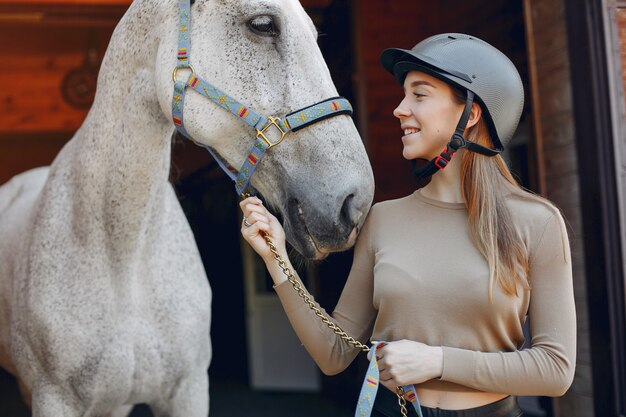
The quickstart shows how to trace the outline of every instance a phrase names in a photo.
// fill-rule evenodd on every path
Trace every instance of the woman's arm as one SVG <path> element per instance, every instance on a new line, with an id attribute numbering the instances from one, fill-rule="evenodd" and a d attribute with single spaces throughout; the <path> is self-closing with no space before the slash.
<path id="1" fill-rule="evenodd" d="M 240 205 L 251 227 L 242 226 L 242 235 L 263 259 L 274 282 L 274 287 L 282 303 L 286 313 L 296 333 L 307 350 L 323 372 L 329 375 L 339 373 L 350 364 L 359 351 L 346 343 L 321 321 L 292 287 L 266 243 L 260 231 L 269 233 L 281 256 L 291 270 L 295 272 L 286 252 L 284 232 L 279 222 L 262 204 L 257 198 L 245 199 Z M 356 243 L 353 266 L 339 301 L 331 317 L 316 302 L 315 305 L 351 336 L 364 343 L 369 339 L 376 312 L 373 306 L 373 270 L 374 256 L 371 249 L 368 219 Z M 304 288 L 298 276 L 297 279 Z"/>

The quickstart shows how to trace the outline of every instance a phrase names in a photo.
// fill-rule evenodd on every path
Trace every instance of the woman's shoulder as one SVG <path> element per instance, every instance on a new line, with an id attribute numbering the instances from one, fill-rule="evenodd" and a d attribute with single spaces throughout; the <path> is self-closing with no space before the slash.
<path id="1" fill-rule="evenodd" d="M 411 210 L 414 199 L 414 193 L 400 198 L 385 200 L 381 201 L 374 204 L 371 209 L 370 213 L 378 213 L 378 214 L 401 211 Z"/>
<path id="2" fill-rule="evenodd" d="M 518 231 L 529 249 L 529 258 L 532 264 L 536 267 L 551 265 L 560 262 L 567 264 L 571 262 L 571 256 L 569 246 L 570 237 L 567 230 L 568 228 L 559 208 L 547 199 L 529 192 L 521 190 L 507 196 L 507 201 L 511 210 L 511 216 Z"/>
<path id="3" fill-rule="evenodd" d="M 377 202 L 371 207 L 366 220 L 367 224 L 378 225 L 387 224 L 394 221 L 394 219 L 404 218 L 403 215 L 411 210 L 412 198 L 412 194 L 404 197 Z"/>
<path id="4" fill-rule="evenodd" d="M 507 194 L 506 203 L 511 213 L 513 220 L 536 225 L 543 224 L 551 219 L 562 219 L 560 210 L 551 202 L 545 198 L 530 192 L 523 190 L 516 190 Z"/>
<path id="5" fill-rule="evenodd" d="M 546 251 L 546 246 L 555 248 L 556 253 L 561 253 L 565 247 L 565 243 L 569 240 L 565 221 L 559 209 L 550 201 L 542 197 L 523 190 L 519 190 L 512 193 L 508 194 L 506 199 L 511 215 L 511 219 L 521 237 L 525 242 L 530 251 L 531 257 L 534 257 L 539 250 L 540 246 L 544 248 L 540 250 L 547 254 L 552 252 Z"/>

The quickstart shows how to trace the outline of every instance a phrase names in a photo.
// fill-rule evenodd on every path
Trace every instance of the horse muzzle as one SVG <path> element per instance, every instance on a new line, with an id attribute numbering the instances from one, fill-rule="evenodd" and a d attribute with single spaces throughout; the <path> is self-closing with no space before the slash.
<path id="1" fill-rule="evenodd" d="M 369 204 L 360 204 L 354 194 L 350 193 L 337 199 L 337 204 L 333 205 L 323 204 L 331 199 L 315 198 L 306 200 L 292 197 L 287 199 L 287 204 L 283 213 L 284 223 L 287 239 L 294 248 L 308 259 L 321 260 L 331 253 L 345 251 L 355 244 L 359 229 L 369 208 Z"/>

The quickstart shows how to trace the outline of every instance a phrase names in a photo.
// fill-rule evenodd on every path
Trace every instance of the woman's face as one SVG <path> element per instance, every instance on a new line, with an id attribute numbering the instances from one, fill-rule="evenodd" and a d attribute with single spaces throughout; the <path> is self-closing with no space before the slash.
<path id="1" fill-rule="evenodd" d="M 463 105 L 455 101 L 452 88 L 442 81 L 425 73 L 417 71 L 412 71 L 407 74 L 404 84 L 404 98 L 392 114 L 399 119 L 402 131 L 403 157 L 408 160 L 419 158 L 430 159 L 436 158 L 444 149 L 450 140 L 463 111 Z"/>

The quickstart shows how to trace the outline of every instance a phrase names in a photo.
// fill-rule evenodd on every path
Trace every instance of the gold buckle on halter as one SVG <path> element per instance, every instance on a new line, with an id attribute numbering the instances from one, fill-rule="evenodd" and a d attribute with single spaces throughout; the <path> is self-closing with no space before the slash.
<path id="1" fill-rule="evenodd" d="M 190 79 L 195 73 L 194 68 L 190 65 L 186 66 L 188 67 L 181 67 L 183 68 L 175 67 L 173 71 L 172 78 L 175 84 L 177 81 L 177 73 L 179 69 L 182 70 L 190 70 L 191 72 L 190 76 L 187 78 Z"/>
<path id="2" fill-rule="evenodd" d="M 288 131 L 283 131 L 282 127 L 276 122 L 282 120 L 279 118 L 269 117 L 269 123 L 261 130 L 257 129 L 257 133 L 256 137 L 259 138 L 259 137 L 268 145 L 268 149 L 279 144 L 284 138 Z M 276 127 L 280 133 L 280 137 L 276 142 L 272 142 L 265 136 L 265 132 L 272 126 Z"/>

